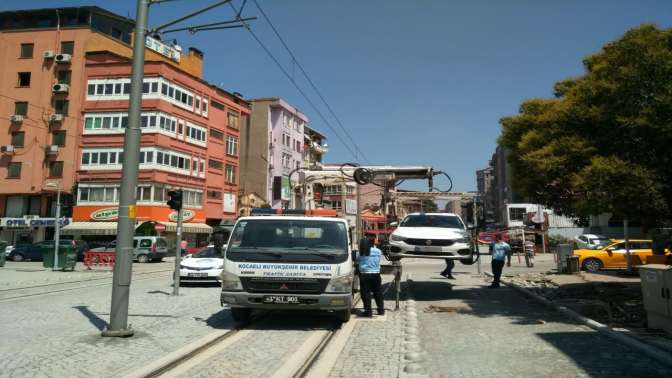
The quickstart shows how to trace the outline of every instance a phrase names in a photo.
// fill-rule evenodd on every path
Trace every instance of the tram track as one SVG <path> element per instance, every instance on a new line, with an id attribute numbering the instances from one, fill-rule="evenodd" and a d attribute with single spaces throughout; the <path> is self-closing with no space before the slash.
<path id="1" fill-rule="evenodd" d="M 268 328 L 273 312 L 269 311 L 256 315 L 248 322 L 231 329 L 217 331 L 179 350 L 172 353 L 140 370 L 125 376 L 136 378 L 173 377 L 189 376 L 192 370 L 215 360 L 225 352 L 252 338 L 265 338 L 268 332 L 278 331 L 272 327 Z M 274 377 L 285 377 L 289 376 L 297 378 L 306 377 L 332 341 L 344 327 L 340 323 L 336 324 L 336 320 L 332 320 L 328 326 L 312 330 L 304 337 L 302 342 L 282 362 L 275 372 L 267 375 Z M 353 309 L 360 301 L 360 295 L 356 293 L 353 303 Z M 254 365 L 256 361 L 249 361 L 249 365 Z M 305 332 L 301 328 L 295 332 Z M 286 331 L 292 331 L 291 326 Z M 352 318 L 350 322 L 357 321 Z"/>
<path id="2" fill-rule="evenodd" d="M 53 283 L 51 284 L 37 285 L 25 287 L 0 290 L 0 296 L 8 292 L 11 296 L 6 297 L 0 297 L 0 303 L 7 302 L 59 293 L 85 289 L 104 286 L 108 286 L 112 284 L 112 277 L 105 277 L 103 278 L 99 278 L 84 280 Z M 173 270 L 167 270 L 163 271 L 156 271 L 135 273 L 134 276 L 133 282 L 138 282 L 168 277 L 165 273 L 171 273 Z M 61 288 L 56 289 L 22 294 L 18 292 L 23 291 L 28 291 L 41 288 L 52 288 L 56 286 Z M 62 287 L 65 285 L 72 285 L 94 281 L 104 281 L 108 281 L 87 285 L 83 285 L 71 287 Z M 12 294 L 20 294 L 18 295 L 11 295 Z"/>

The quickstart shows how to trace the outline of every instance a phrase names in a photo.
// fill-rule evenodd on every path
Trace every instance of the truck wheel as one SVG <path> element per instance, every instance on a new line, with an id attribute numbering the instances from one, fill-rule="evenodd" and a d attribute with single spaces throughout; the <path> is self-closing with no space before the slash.
<path id="1" fill-rule="evenodd" d="M 347 323 L 350 319 L 351 315 L 351 310 L 352 309 L 348 308 L 347 309 L 336 311 L 336 316 L 339 322 L 343 323 Z"/>
<path id="2" fill-rule="evenodd" d="M 231 308 L 231 313 L 234 320 L 238 322 L 246 322 L 250 320 L 252 310 L 249 308 Z"/>

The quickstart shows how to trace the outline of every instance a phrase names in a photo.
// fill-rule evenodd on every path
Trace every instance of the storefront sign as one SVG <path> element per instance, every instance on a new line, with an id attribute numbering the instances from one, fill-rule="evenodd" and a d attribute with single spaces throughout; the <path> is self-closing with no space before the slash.
<path id="1" fill-rule="evenodd" d="M 55 227 L 55 218 L 41 218 L 37 217 L 35 218 L 23 217 L 21 218 L 0 218 L 0 227 L 11 228 L 43 227 Z M 72 222 L 72 218 L 61 218 L 60 223 L 61 227 Z"/>
<path id="2" fill-rule="evenodd" d="M 98 221 L 106 221 L 117 220 L 118 218 L 118 208 L 104 208 L 93 212 L 90 216 L 91 220 Z"/>
<path id="3" fill-rule="evenodd" d="M 184 222 L 186 222 L 190 220 L 195 217 L 195 212 L 191 210 L 182 210 L 183 223 Z M 169 214 L 169 221 L 173 222 L 177 222 L 178 213 L 175 211 Z"/>
<path id="4" fill-rule="evenodd" d="M 236 209 L 236 195 L 232 193 L 224 193 L 223 196 L 223 211 L 229 213 L 235 213 Z"/>

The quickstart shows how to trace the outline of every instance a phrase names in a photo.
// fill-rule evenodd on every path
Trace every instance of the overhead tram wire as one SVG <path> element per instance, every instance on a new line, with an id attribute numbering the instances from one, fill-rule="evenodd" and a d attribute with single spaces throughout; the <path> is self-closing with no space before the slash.
<path id="1" fill-rule="evenodd" d="M 282 37 L 274 25 L 259 4 L 257 0 L 253 0 L 261 14 L 268 23 L 277 37 L 291 57 L 293 62 L 297 66 L 312 88 L 324 104 L 341 129 L 350 141 L 354 145 L 356 150 L 365 162 L 369 162 L 366 156 L 362 151 L 344 126 L 331 107 L 305 70 Z"/>
<path id="2" fill-rule="evenodd" d="M 307 95 L 298 85 L 292 76 L 287 71 L 273 54 L 252 30 L 248 23 L 244 21 L 241 21 L 246 29 L 278 67 L 289 80 L 318 115 L 320 118 L 334 134 L 341 143 L 345 146 L 355 159 L 357 158 L 357 154 L 350 146 L 340 135 L 336 129 L 330 124 L 326 118 L 313 102 L 310 99 Z M 241 19 L 238 10 L 232 3 L 228 3 L 236 14 L 236 19 Z"/>

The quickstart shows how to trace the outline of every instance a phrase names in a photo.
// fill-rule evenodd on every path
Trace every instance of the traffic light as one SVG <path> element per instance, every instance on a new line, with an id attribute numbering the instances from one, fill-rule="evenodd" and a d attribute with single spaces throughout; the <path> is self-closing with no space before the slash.
<path id="1" fill-rule="evenodd" d="M 167 204 L 171 209 L 178 210 L 178 211 L 182 209 L 183 191 L 181 190 L 172 190 L 167 193 L 169 197 Z"/>

